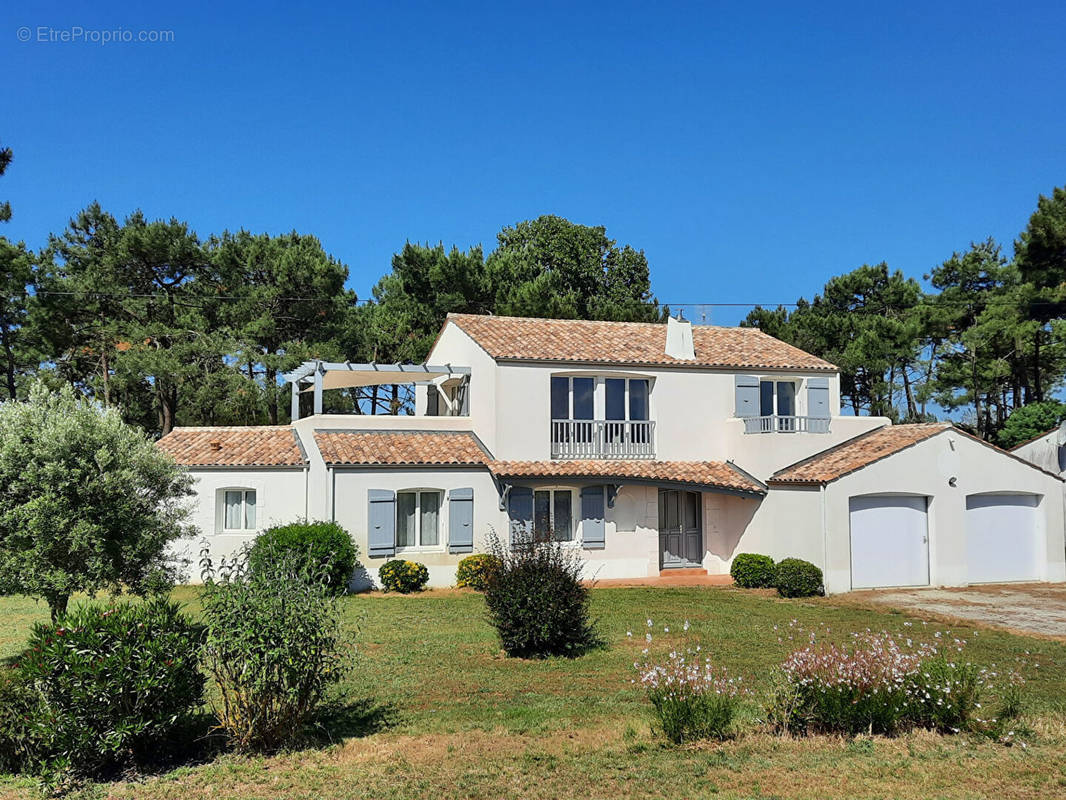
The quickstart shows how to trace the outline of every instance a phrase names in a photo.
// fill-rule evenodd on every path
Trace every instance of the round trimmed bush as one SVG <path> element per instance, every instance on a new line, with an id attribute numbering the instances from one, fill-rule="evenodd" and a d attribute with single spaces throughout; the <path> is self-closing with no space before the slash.
<path id="1" fill-rule="evenodd" d="M 18 665 L 20 674 L 36 695 L 22 732 L 36 769 L 52 779 L 106 777 L 128 767 L 152 761 L 173 746 L 174 731 L 187 722 L 191 713 L 202 703 L 205 680 L 199 668 L 200 628 L 182 614 L 178 605 L 160 598 L 141 603 L 81 606 L 61 617 L 57 623 L 36 625 Z"/>
<path id="2" fill-rule="evenodd" d="M 379 578 L 385 591 L 396 591 L 402 593 L 409 593 L 422 590 L 428 581 L 429 577 L 428 569 L 422 563 L 397 559 L 388 561 L 379 568 Z"/>
<path id="3" fill-rule="evenodd" d="M 456 575 L 456 585 L 461 588 L 468 587 L 481 592 L 485 591 L 493 574 L 499 567 L 499 559 L 492 554 L 482 553 L 465 557 L 459 562 Z"/>
<path id="4" fill-rule="evenodd" d="M 760 554 L 742 553 L 734 557 L 730 570 L 731 575 L 736 585 L 745 588 L 773 588 L 775 584 L 775 563 L 771 557 Z"/>
<path id="5" fill-rule="evenodd" d="M 824 594 L 823 581 L 823 574 L 820 568 L 813 564 L 804 560 L 793 558 L 787 558 L 778 563 L 775 570 L 775 585 L 778 592 L 782 597 L 807 597 L 820 595 Z"/>
<path id="6" fill-rule="evenodd" d="M 324 567 L 332 594 L 343 594 L 347 589 L 353 572 L 357 565 L 358 551 L 347 531 L 335 522 L 312 521 L 292 523 L 268 528 L 256 537 L 248 556 L 248 566 L 252 573 L 266 571 L 282 552 L 289 551 L 315 571 L 320 567 Z"/>

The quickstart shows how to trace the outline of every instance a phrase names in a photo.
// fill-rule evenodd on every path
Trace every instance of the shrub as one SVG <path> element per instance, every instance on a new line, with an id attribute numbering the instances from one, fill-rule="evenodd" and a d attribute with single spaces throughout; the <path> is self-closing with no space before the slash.
<path id="1" fill-rule="evenodd" d="M 333 594 L 343 594 L 347 589 L 353 572 L 357 564 L 358 551 L 347 531 L 336 522 L 297 522 L 266 529 L 256 537 L 248 556 L 249 569 L 253 572 L 267 568 L 268 561 L 284 551 L 291 551 L 312 565 L 323 566 L 328 576 L 328 584 Z"/>
<path id="2" fill-rule="evenodd" d="M 401 593 L 409 593 L 422 590 L 428 581 L 429 577 L 428 569 L 422 563 L 398 559 L 388 561 L 379 568 L 379 577 L 385 591 L 397 591 Z"/>
<path id="3" fill-rule="evenodd" d="M 490 536 L 490 545 L 498 565 L 490 576 L 485 592 L 485 596 L 489 617 L 499 636 L 503 650 L 512 657 L 579 656 L 600 642 L 589 612 L 589 588 L 581 582 L 582 563 L 580 553 L 553 540 L 518 539 L 510 546 L 504 545 L 493 532 Z"/>
<path id="4" fill-rule="evenodd" d="M 485 591 L 492 574 L 498 567 L 498 560 L 494 555 L 483 553 L 465 557 L 459 562 L 456 575 L 457 586 L 461 588 L 468 587 L 481 592 Z"/>
<path id="5" fill-rule="evenodd" d="M 872 734 L 891 735 L 915 727 L 944 732 L 956 732 L 973 727 L 982 691 L 986 686 L 984 673 L 971 664 L 948 658 L 937 645 L 900 642 L 888 633 L 855 633 L 848 645 L 822 645 L 812 640 L 808 646 L 791 654 L 782 666 L 782 676 L 766 716 L 780 729 L 795 733 Z M 956 641 L 956 648 L 961 652 L 962 642 Z"/>
<path id="6" fill-rule="evenodd" d="M 17 773 L 28 767 L 33 752 L 31 730 L 31 717 L 37 711 L 38 697 L 31 684 L 22 672 L 14 667 L 0 667 L 0 773 Z"/>
<path id="7" fill-rule="evenodd" d="M 328 688 L 342 677 L 348 663 L 340 637 L 337 601 L 329 581 L 329 567 L 306 559 L 280 545 L 265 555 L 263 567 L 251 572 L 244 557 L 215 568 L 205 551 L 201 561 L 205 584 L 202 598 L 206 628 L 204 664 L 217 686 L 220 700 L 216 715 L 232 746 L 241 751 L 273 751 L 295 740 L 325 697 Z"/>
<path id="8" fill-rule="evenodd" d="M 197 660 L 201 631 L 182 614 L 177 604 L 158 598 L 138 604 L 86 605 L 67 613 L 58 624 L 36 624 L 18 667 L 22 677 L 37 695 L 28 708 L 27 752 L 44 772 L 79 777 L 99 777 L 152 760 L 158 749 L 203 701 L 204 679 Z"/>
<path id="9" fill-rule="evenodd" d="M 814 596 L 824 594 L 822 569 L 809 562 L 800 559 L 785 558 L 775 566 L 774 585 L 780 595 L 789 598 Z"/>
<path id="10" fill-rule="evenodd" d="M 734 557 L 730 570 L 731 575 L 736 585 L 745 588 L 772 588 L 775 584 L 775 564 L 772 558 L 764 555 L 747 553 L 741 553 Z"/>
<path id="11" fill-rule="evenodd" d="M 646 656 L 644 662 L 636 665 L 640 680 L 654 709 L 661 732 L 673 743 L 678 744 L 704 739 L 724 739 L 731 735 L 740 704 L 741 686 L 738 680 L 729 677 L 723 669 L 716 669 L 698 646 L 682 652 L 675 647 L 660 664 Z M 652 635 L 648 634 L 647 639 L 650 644 Z"/>

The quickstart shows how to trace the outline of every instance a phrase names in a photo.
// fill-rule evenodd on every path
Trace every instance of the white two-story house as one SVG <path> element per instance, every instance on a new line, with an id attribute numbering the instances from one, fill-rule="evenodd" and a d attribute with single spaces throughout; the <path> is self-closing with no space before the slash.
<path id="1" fill-rule="evenodd" d="M 432 585 L 453 585 L 457 562 L 466 554 L 484 550 L 490 530 L 503 539 L 520 530 L 553 537 L 581 551 L 589 578 L 638 578 L 683 568 L 724 575 L 739 551 L 806 559 L 822 567 L 829 592 L 888 586 L 957 585 L 980 582 L 1065 580 L 1062 478 L 954 429 L 950 424 L 890 425 L 888 419 L 840 415 L 839 376 L 835 366 L 754 329 L 695 326 L 683 321 L 653 324 L 449 315 L 424 366 L 310 362 L 286 376 L 293 387 L 293 423 L 284 427 L 178 428 L 158 443 L 197 477 L 196 521 L 211 550 L 228 555 L 267 525 L 306 518 L 336 520 L 351 533 L 360 550 L 365 580 L 373 581 L 382 562 L 399 556 L 427 564 Z M 415 414 L 401 416 L 322 414 L 325 391 L 400 382 L 416 384 Z M 302 395 L 311 395 L 311 413 L 300 418 Z M 194 557 L 200 542 L 186 542 L 185 551 Z"/>

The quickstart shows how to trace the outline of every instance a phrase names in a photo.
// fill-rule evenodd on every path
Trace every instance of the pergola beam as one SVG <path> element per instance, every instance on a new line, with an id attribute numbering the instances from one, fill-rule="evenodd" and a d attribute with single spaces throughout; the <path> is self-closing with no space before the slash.
<path id="1" fill-rule="evenodd" d="M 322 414 L 323 406 L 322 394 L 326 388 L 350 388 L 357 386 L 387 385 L 401 383 L 426 383 L 445 376 L 470 376 L 471 368 L 464 366 L 417 364 L 390 364 L 339 362 L 314 360 L 305 362 L 281 376 L 292 385 L 291 420 L 298 421 L 300 414 L 299 395 L 301 387 L 314 389 L 313 414 Z M 326 386 L 326 378 L 329 373 L 347 373 L 363 373 L 361 378 L 353 376 L 355 383 Z"/>

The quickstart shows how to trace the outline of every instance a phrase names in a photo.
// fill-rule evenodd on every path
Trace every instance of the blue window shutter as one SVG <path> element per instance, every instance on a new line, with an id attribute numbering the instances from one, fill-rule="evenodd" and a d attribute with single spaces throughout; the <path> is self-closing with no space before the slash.
<path id="1" fill-rule="evenodd" d="M 600 485 L 583 487 L 581 491 L 581 534 L 583 547 L 589 549 L 603 549 L 605 545 L 605 486 Z"/>
<path id="2" fill-rule="evenodd" d="M 395 492 L 388 490 L 380 490 L 370 489 L 368 493 L 369 502 L 368 513 L 368 556 L 373 557 L 385 557 L 395 555 L 395 533 L 396 497 Z"/>
<path id="3" fill-rule="evenodd" d="M 471 553 L 473 549 L 473 488 L 458 488 L 449 491 L 449 552 L 454 554 L 461 553 Z"/>
<path id="4" fill-rule="evenodd" d="M 760 382 L 757 376 L 735 375 L 736 417 L 743 418 L 760 416 Z"/>
<path id="5" fill-rule="evenodd" d="M 829 406 L 829 379 L 822 377 L 807 378 L 808 417 L 824 419 L 830 418 L 831 414 Z"/>
<path id="6" fill-rule="evenodd" d="M 508 507 L 510 526 L 510 544 L 514 544 L 516 540 L 528 541 L 532 540 L 533 526 L 533 490 L 528 487 L 513 486 L 510 491 L 508 499 Z"/>

